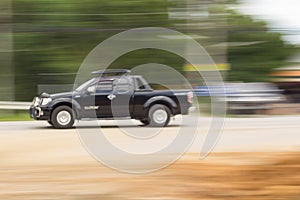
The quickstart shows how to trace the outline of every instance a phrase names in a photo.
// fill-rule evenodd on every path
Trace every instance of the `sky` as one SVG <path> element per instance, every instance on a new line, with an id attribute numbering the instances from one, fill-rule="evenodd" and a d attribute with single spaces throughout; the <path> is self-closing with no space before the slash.
<path id="1" fill-rule="evenodd" d="M 280 29 L 284 33 L 289 33 L 290 35 L 283 36 L 285 40 L 292 43 L 300 45 L 300 0 L 239 0 L 241 3 L 239 10 L 246 14 L 253 15 L 255 18 L 264 20 L 268 23 L 270 28 Z"/>

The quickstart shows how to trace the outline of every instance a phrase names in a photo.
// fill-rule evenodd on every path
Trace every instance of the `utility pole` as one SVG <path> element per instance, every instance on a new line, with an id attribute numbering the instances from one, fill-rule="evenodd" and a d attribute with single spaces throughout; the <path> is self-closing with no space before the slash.
<path id="1" fill-rule="evenodd" d="M 176 28 L 190 36 L 203 46 L 215 63 L 218 71 L 225 79 L 226 72 L 229 68 L 227 61 L 227 33 L 226 29 L 227 23 L 227 14 L 221 9 L 227 5 L 225 5 L 226 1 L 222 0 L 169 0 L 177 5 L 170 9 L 170 16 L 177 20 L 181 20 L 181 23 L 177 23 Z M 189 77 L 189 81 L 194 85 L 205 85 L 204 80 L 200 80 L 197 71 L 200 71 L 208 76 L 214 76 L 216 73 L 215 66 L 207 59 L 207 55 L 200 55 L 202 58 L 202 63 L 197 63 L 197 66 L 193 66 L 187 63 L 183 68 L 187 77 Z M 186 48 L 186 57 L 199 56 L 199 52 L 187 45 Z"/>
<path id="2" fill-rule="evenodd" d="M 11 0 L 1 0 L 0 3 L 0 100 L 14 100 L 14 69 L 12 60 L 13 58 L 13 41 L 12 18 L 12 11 Z"/>
<path id="3" fill-rule="evenodd" d="M 14 101 L 14 82 L 15 76 L 14 78 L 13 55 L 13 45 L 12 14 L 12 0 L 1 0 L 0 3 L 0 101 Z M 1 112 L 2 115 L 6 113 L 8 114 L 11 113 L 6 111 Z"/>

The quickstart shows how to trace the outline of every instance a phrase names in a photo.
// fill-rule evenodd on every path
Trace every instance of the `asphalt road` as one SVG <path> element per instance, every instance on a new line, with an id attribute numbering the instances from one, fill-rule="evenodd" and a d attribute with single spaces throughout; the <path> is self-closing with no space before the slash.
<path id="1" fill-rule="evenodd" d="M 214 149 L 214 152 L 243 152 L 296 150 L 300 150 L 300 116 L 273 116 L 271 117 L 239 118 L 226 118 L 222 130 L 221 136 Z M 104 135 L 114 144 L 128 151 L 134 151 L 138 148 L 143 153 L 152 152 L 169 144 L 176 136 L 179 130 L 182 126 L 179 118 L 174 119 L 176 120 L 171 121 L 170 126 L 161 130 L 153 128 L 144 127 L 134 120 L 120 120 L 116 121 L 110 120 L 102 120 L 98 121 L 102 128 L 100 129 Z M 77 137 L 78 133 L 94 132 L 100 130 L 96 122 L 81 122 L 77 124 L 77 128 L 66 130 L 57 130 L 50 127 L 46 121 L 30 121 L 28 122 L 0 122 L 0 138 L 10 135 L 16 136 L 18 140 L 25 137 L 28 139 L 43 136 L 47 139 L 47 136 L 51 136 L 52 142 L 57 142 L 55 136 L 58 136 L 57 140 L 62 137 L 71 138 Z M 188 151 L 198 153 L 202 146 L 210 126 L 210 117 L 201 117 L 195 140 Z M 189 125 L 183 124 L 184 127 Z M 136 138 L 130 136 L 138 136 Z M 141 138 L 138 138 L 140 134 Z"/>

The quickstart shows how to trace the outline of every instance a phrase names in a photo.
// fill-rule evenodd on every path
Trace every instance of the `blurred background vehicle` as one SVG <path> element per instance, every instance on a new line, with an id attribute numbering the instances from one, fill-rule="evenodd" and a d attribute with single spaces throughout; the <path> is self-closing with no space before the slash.
<path id="1" fill-rule="evenodd" d="M 273 109 L 274 104 L 278 104 L 287 103 L 286 97 L 284 94 L 284 90 L 280 90 L 275 84 L 267 82 L 256 82 L 252 83 L 225 83 L 224 87 L 220 86 L 211 87 L 203 86 L 198 86 L 194 87 L 194 91 L 195 95 L 201 98 L 202 97 L 217 96 L 220 101 L 226 101 L 227 105 L 227 113 L 232 114 L 266 114 L 266 111 Z"/>
<path id="2" fill-rule="evenodd" d="M 279 90 L 275 84 L 269 83 L 238 83 L 230 85 L 232 90 L 226 95 L 226 101 L 228 104 L 228 113 L 233 114 L 266 114 L 266 111 L 273 109 L 274 104 L 282 103 L 286 103 L 286 98 L 283 94 L 283 90 Z"/>

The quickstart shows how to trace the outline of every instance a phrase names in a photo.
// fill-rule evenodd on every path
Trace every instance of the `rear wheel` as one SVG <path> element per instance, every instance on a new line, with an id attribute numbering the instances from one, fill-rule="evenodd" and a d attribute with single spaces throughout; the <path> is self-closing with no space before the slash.
<path id="1" fill-rule="evenodd" d="M 74 122 L 74 113 L 72 109 L 70 107 L 66 106 L 58 106 L 53 112 L 51 116 L 51 122 L 55 128 L 66 129 L 66 128 L 70 128 L 73 126 Z"/>
<path id="2" fill-rule="evenodd" d="M 170 120 L 171 113 L 169 108 L 164 105 L 160 104 L 158 104 L 151 106 L 151 108 L 149 109 L 148 118 L 150 127 L 151 126 L 158 127 L 162 127 L 167 126 Z"/>

